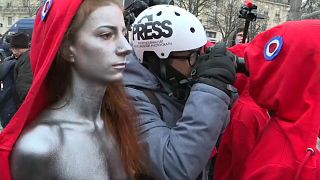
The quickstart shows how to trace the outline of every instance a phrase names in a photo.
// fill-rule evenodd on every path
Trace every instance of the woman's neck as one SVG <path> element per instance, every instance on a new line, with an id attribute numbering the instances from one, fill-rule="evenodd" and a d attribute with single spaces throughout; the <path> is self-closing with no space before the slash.
<path id="1" fill-rule="evenodd" d="M 101 115 L 101 107 L 103 99 L 107 85 L 103 85 L 98 83 L 81 77 L 73 70 L 71 74 L 71 84 L 67 91 L 63 100 L 67 104 L 63 107 L 72 114 L 75 113 L 76 119 L 91 120 L 96 120 L 101 118 L 100 113 Z"/>

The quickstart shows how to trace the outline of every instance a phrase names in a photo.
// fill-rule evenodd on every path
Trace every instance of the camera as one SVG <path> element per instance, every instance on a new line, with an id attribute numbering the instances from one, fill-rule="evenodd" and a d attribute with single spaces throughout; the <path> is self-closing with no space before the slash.
<path id="1" fill-rule="evenodd" d="M 236 66 L 236 71 L 237 73 L 241 73 L 246 75 L 249 76 L 249 72 L 247 68 L 245 63 L 245 59 L 241 57 L 239 57 L 229 51 L 227 51 L 227 56 L 228 54 L 229 58 L 230 56 Z"/>
<path id="2" fill-rule="evenodd" d="M 149 7 L 149 1 L 147 0 L 144 1 L 140 0 L 129 1 L 126 0 L 124 4 L 124 8 L 125 8 L 123 13 L 124 17 L 124 19 L 126 26 L 128 30 L 131 30 L 131 24 L 133 24 L 135 20 L 136 17 L 144 10 Z"/>
<path id="3" fill-rule="evenodd" d="M 257 6 L 254 4 L 249 4 L 251 5 L 246 4 L 242 6 L 239 12 L 239 16 L 238 16 L 239 18 L 248 19 L 250 21 L 255 21 L 257 17 Z"/>
<path id="4" fill-rule="evenodd" d="M 234 55 L 235 59 L 234 57 L 234 61 L 236 65 L 236 72 L 239 73 L 246 74 L 244 75 L 249 76 L 249 72 L 246 66 L 244 58 L 240 58 L 240 57 Z"/>
<path id="5" fill-rule="evenodd" d="M 174 4 L 173 0 L 125 0 L 124 3 L 124 11 L 123 13 L 126 26 L 128 30 L 131 30 L 131 26 L 134 22 L 136 17 L 143 11 L 147 8 L 156 5 L 163 4 L 167 4 L 172 5 Z"/>

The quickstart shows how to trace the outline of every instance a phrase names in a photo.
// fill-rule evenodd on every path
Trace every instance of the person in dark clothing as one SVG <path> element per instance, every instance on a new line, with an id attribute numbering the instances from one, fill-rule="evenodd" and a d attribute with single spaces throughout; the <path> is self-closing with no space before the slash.
<path id="1" fill-rule="evenodd" d="M 5 61 L 6 58 L 11 58 L 12 54 L 12 52 L 10 48 L 11 35 L 8 35 L 0 39 L 0 41 L 4 41 L 2 42 L 0 42 L 0 52 L 1 50 L 0 59 L 0 63 L 6 62 Z"/>
<path id="2" fill-rule="evenodd" d="M 29 50 L 29 38 L 27 34 L 21 33 L 17 33 L 13 35 L 12 34 L 9 46 L 13 53 L 12 55 L 6 58 L 0 67 L 1 88 L 0 103 L 1 101 L 0 110 L 0 119 L 2 127 L 6 127 L 9 123 L 11 119 L 19 108 L 23 102 L 25 98 L 32 83 L 33 77 L 30 63 Z"/>
<path id="3" fill-rule="evenodd" d="M 4 62 L 0 63 L 0 119 L 1 125 L 4 129 L 10 121 L 12 117 L 15 113 L 17 110 L 17 99 L 15 87 L 14 82 L 14 69 L 16 62 L 15 58 L 12 56 L 5 58 Z"/>
<path id="4" fill-rule="evenodd" d="M 18 107 L 22 104 L 28 92 L 33 80 L 32 68 L 31 67 L 30 60 L 29 39 L 28 35 L 24 33 L 17 33 L 13 35 L 12 36 L 10 46 L 13 53 L 13 55 L 17 61 L 14 68 L 14 78 L 18 103 Z"/>
<path id="5" fill-rule="evenodd" d="M 238 28 L 229 35 L 227 41 L 227 46 L 230 47 L 231 47 L 238 44 L 242 44 L 244 29 L 244 27 L 240 27 Z M 249 37 L 247 37 L 246 44 L 249 40 Z"/>

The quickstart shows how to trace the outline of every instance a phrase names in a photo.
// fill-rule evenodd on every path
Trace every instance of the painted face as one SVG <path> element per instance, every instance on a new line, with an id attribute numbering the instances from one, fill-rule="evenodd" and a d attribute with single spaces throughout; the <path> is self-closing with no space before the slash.
<path id="1" fill-rule="evenodd" d="M 116 5 L 112 4 L 107 6 L 99 7 L 89 15 L 85 22 L 76 35 L 76 39 L 74 44 L 69 47 L 73 57 L 72 60 L 74 65 L 73 67 L 79 75 L 92 81 L 102 82 L 103 83 L 121 80 L 123 76 L 122 73 L 126 65 L 126 56 L 133 50 L 125 38 L 126 30 L 121 9 Z"/>

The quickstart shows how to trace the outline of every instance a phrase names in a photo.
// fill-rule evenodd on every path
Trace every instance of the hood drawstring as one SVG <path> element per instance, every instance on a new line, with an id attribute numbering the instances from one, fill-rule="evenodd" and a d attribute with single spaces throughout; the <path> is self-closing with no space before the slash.
<path id="1" fill-rule="evenodd" d="M 297 173 L 295 177 L 295 180 L 298 180 L 301 174 L 302 170 L 303 169 L 305 164 L 306 164 L 310 157 L 314 155 L 315 153 L 314 149 L 312 148 L 307 148 L 305 157 L 301 164 L 300 165 L 298 169 Z"/>

